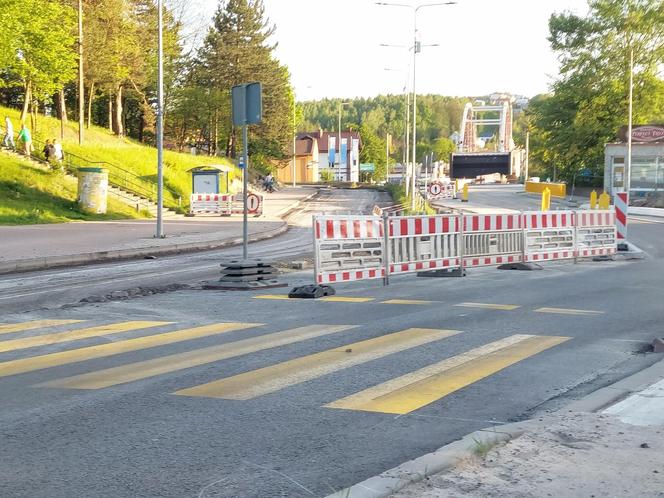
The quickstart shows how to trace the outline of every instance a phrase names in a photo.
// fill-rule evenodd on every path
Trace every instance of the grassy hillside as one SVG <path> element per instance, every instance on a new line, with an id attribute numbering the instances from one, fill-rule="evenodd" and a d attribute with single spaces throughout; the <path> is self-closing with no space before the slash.
<path id="1" fill-rule="evenodd" d="M 93 126 L 85 131 L 85 144 L 78 146 L 78 132 L 77 123 L 70 122 L 65 128 L 65 133 L 62 141 L 65 151 L 74 162 L 78 164 L 71 154 L 93 161 L 106 162 L 140 176 L 140 186 L 151 191 L 156 183 L 157 153 L 156 149 L 126 138 L 120 139 L 104 128 Z M 167 205 L 175 203 L 178 196 L 182 196 L 183 202 L 187 203 L 191 189 L 191 179 L 186 170 L 197 166 L 215 164 L 230 164 L 226 159 L 197 156 L 169 151 L 164 152 L 164 184 L 166 188 L 165 201 Z M 46 139 L 60 138 L 60 121 L 54 118 L 38 115 L 36 129 L 32 130 L 34 139 L 42 141 Z M 12 119 L 16 132 L 20 127 L 20 111 L 0 106 L 0 115 L 7 115 Z M 119 169 L 117 174 L 122 175 Z"/>
<path id="2" fill-rule="evenodd" d="M 84 213 L 79 210 L 76 200 L 77 194 L 77 185 L 75 180 L 58 173 L 41 169 L 22 159 L 0 153 L 0 225 L 10 225 L 65 222 L 75 220 L 101 220 L 135 218 L 141 216 L 134 209 L 109 198 L 107 215 L 93 215 Z"/>

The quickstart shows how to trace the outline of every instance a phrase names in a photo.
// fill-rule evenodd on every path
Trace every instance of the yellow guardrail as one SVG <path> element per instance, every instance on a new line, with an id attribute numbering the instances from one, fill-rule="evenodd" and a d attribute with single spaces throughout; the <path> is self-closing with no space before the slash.
<path id="1" fill-rule="evenodd" d="M 566 197 L 566 184 L 562 183 L 553 183 L 533 182 L 527 181 L 525 184 L 525 191 L 531 193 L 543 193 L 545 189 L 549 188 L 551 196 L 560 197 Z"/>

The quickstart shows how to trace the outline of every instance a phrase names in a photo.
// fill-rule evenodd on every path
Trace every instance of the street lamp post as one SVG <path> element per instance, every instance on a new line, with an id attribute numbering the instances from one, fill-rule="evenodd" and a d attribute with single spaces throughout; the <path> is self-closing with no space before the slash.
<path id="1" fill-rule="evenodd" d="M 416 128 L 417 111 L 416 92 L 416 55 L 421 51 L 421 46 L 417 39 L 417 14 L 419 10 L 428 7 L 448 5 L 453 5 L 457 3 L 456 1 L 443 2 L 417 5 L 417 6 L 405 4 L 382 2 L 377 2 L 377 5 L 409 8 L 413 13 L 413 26 L 414 30 L 413 35 L 413 86 L 412 90 L 413 94 L 413 117 L 412 140 L 412 161 L 413 163 L 411 181 L 412 196 L 411 201 L 411 209 L 414 210 L 416 203 L 415 195 L 416 181 L 416 147 L 417 143 Z"/>
<path id="2" fill-rule="evenodd" d="M 405 111 L 404 116 L 405 120 L 404 135 L 403 165 L 402 174 L 402 180 L 406 185 L 406 195 L 408 195 L 408 186 L 406 172 L 409 162 L 409 156 L 410 150 L 409 146 L 410 126 L 410 94 L 407 88 L 407 83 L 408 77 L 406 77 L 406 82 L 403 89 L 405 105 Z M 404 72 L 399 70 L 391 68 L 385 68 L 386 71 Z M 390 45 L 381 44 L 381 46 L 388 46 Z"/>
<path id="3" fill-rule="evenodd" d="M 157 217 L 156 238 L 164 238 L 163 225 L 163 157 L 164 111 L 163 86 L 164 84 L 163 63 L 163 0 L 158 0 L 157 4 L 158 12 L 158 94 L 157 117 L 157 153 L 158 157 L 157 168 Z"/>
<path id="4" fill-rule="evenodd" d="M 296 138 L 297 134 L 296 127 L 296 104 L 294 100 L 293 105 L 293 148 L 292 171 L 292 186 L 295 187 L 296 185 Z"/>

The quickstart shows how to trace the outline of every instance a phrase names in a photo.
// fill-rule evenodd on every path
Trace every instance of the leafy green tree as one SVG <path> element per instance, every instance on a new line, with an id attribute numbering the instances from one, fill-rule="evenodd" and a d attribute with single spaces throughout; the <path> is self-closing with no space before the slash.
<path id="1" fill-rule="evenodd" d="M 384 179 L 386 172 L 385 168 L 386 150 L 386 144 L 385 139 L 378 136 L 367 124 L 363 124 L 359 127 L 359 131 L 362 142 L 362 148 L 360 152 L 360 162 L 365 163 L 375 163 L 374 179 Z"/>
<path id="2" fill-rule="evenodd" d="M 74 30 L 76 19 L 74 9 L 55 0 L 26 0 L 15 5 L 0 5 L 2 13 L 2 28 L 0 28 L 0 42 L 3 53 L 3 65 L 6 69 L 5 85 L 20 85 L 23 89 L 23 108 L 21 120 L 26 118 L 31 102 L 35 99 L 39 100 L 48 98 L 76 76 L 76 63 L 77 57 L 73 49 L 75 41 Z"/>
<path id="3" fill-rule="evenodd" d="M 598 174 L 603 174 L 603 144 L 612 140 L 620 126 L 627 123 L 630 53 L 634 53 L 634 122 L 661 121 L 664 117 L 664 84 L 659 73 L 664 55 L 664 3 L 659 0 L 593 0 L 589 2 L 590 12 L 585 18 L 570 13 L 554 14 L 549 21 L 551 46 L 561 60 L 561 74 L 553 86 L 552 95 L 533 99 L 526 114 L 531 134 L 531 147 L 534 166 L 551 177 L 555 168 L 560 178 L 571 179 L 580 169 L 588 169 Z"/>

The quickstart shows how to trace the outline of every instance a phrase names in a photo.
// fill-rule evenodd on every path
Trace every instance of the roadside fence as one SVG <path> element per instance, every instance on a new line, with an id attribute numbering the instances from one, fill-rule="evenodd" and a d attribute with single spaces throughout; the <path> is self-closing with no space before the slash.
<path id="1" fill-rule="evenodd" d="M 466 268 L 520 263 L 524 264 L 611 255 L 617 252 L 616 216 L 614 210 L 594 211 L 540 211 L 509 214 L 441 214 L 430 216 L 390 216 L 385 212 L 380 216 L 334 216 L 322 215 L 313 217 L 315 284 L 324 284 L 383 278 L 387 284 L 390 274 L 402 274 L 445 269 L 462 271 Z"/>
<path id="2" fill-rule="evenodd" d="M 190 197 L 190 209 L 189 213 L 192 217 L 198 214 L 216 214 L 222 216 L 230 216 L 234 214 L 242 214 L 244 211 L 243 194 L 219 194 L 193 193 Z M 252 192 L 247 193 L 247 206 L 248 214 L 256 217 L 262 215 L 264 200 L 263 195 Z"/>

